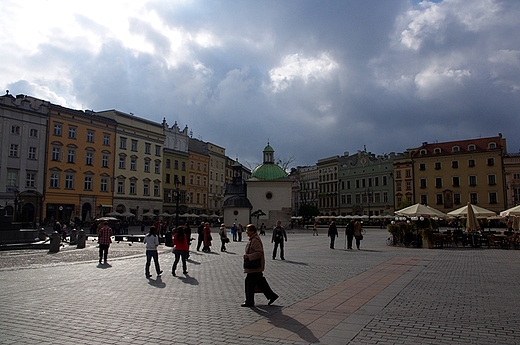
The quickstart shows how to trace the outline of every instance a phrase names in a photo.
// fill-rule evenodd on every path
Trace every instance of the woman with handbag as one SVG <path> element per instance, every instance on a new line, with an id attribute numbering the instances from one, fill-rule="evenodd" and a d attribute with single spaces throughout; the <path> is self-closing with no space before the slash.
<path id="1" fill-rule="evenodd" d="M 229 242 L 229 237 L 228 239 L 226 227 L 224 223 L 222 223 L 220 228 L 219 233 L 221 241 L 221 252 L 225 252 L 226 251 L 226 247 L 225 244 Z"/>
<path id="2" fill-rule="evenodd" d="M 360 242 L 363 238 L 361 225 L 359 221 L 356 221 L 354 224 L 354 235 L 356 242 L 356 246 L 359 251 L 360 249 Z"/>
<path id="3" fill-rule="evenodd" d="M 254 307 L 254 298 L 255 288 L 258 288 L 265 296 L 269 300 L 268 305 L 271 305 L 279 296 L 273 292 L 263 275 L 265 264 L 265 260 L 263 246 L 262 242 L 258 234 L 255 225 L 251 224 L 246 226 L 246 232 L 249 238 L 248 242 L 245 249 L 244 260 L 244 273 L 246 273 L 245 286 L 246 301 L 240 306 L 245 307 Z"/>

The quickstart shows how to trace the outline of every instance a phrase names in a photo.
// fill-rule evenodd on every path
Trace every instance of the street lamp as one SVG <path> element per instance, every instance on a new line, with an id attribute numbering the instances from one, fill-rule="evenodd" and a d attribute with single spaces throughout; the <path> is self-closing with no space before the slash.
<path id="1" fill-rule="evenodd" d="M 14 202 L 14 215 L 13 220 L 16 221 L 19 213 L 19 197 L 20 193 L 18 189 L 16 189 L 12 192 L 14 192 L 14 197 L 15 195 Z"/>
<path id="2" fill-rule="evenodd" d="M 176 200 L 176 227 L 180 226 L 179 225 L 179 214 L 180 210 L 179 209 L 180 197 L 180 193 L 181 181 L 180 183 L 179 179 L 176 179 L 174 183 L 175 184 L 176 192 L 176 196 L 175 194 Z"/>

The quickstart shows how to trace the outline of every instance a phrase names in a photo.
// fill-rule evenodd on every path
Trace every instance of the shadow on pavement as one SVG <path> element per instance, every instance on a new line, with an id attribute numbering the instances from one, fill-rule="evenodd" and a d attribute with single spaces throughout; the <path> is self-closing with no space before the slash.
<path id="1" fill-rule="evenodd" d="M 285 329 L 296 334 L 307 343 L 315 343 L 320 340 L 314 335 L 312 331 L 303 324 L 297 320 L 287 315 L 283 314 L 282 306 L 257 306 L 251 309 L 261 316 L 266 317 L 273 326 L 278 328 Z M 273 308 L 275 312 L 273 314 Z"/>
<path id="2" fill-rule="evenodd" d="M 110 268 L 113 266 L 111 265 L 107 263 L 108 264 L 103 264 L 99 263 L 97 266 L 97 268 L 105 269 Z"/>
<path id="3" fill-rule="evenodd" d="M 177 277 L 184 283 L 192 285 L 199 285 L 199 283 L 197 279 L 186 274 L 184 277 L 182 276 Z"/>
<path id="4" fill-rule="evenodd" d="M 303 262 L 299 262 L 290 260 L 283 260 L 282 262 L 293 264 L 299 265 L 303 265 L 308 266 L 308 263 Z"/>
<path id="5" fill-rule="evenodd" d="M 155 280 L 150 278 L 148 279 L 148 283 L 153 286 L 159 288 L 165 288 L 166 286 L 167 285 L 163 282 L 161 277 L 160 276 L 155 279 Z"/>

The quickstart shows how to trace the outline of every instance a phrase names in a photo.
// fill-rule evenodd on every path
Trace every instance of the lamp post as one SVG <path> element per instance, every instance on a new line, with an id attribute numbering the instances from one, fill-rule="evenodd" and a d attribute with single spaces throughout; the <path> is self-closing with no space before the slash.
<path id="1" fill-rule="evenodd" d="M 19 208 L 19 197 L 20 193 L 18 189 L 15 189 L 14 192 L 14 212 L 13 221 L 17 221 L 18 220 Z"/>
<path id="2" fill-rule="evenodd" d="M 180 209 L 179 211 L 180 195 L 180 189 L 181 183 L 177 178 L 174 183 L 175 183 L 176 193 L 175 195 L 176 199 L 176 227 L 180 226 L 179 225 L 179 215 Z"/>

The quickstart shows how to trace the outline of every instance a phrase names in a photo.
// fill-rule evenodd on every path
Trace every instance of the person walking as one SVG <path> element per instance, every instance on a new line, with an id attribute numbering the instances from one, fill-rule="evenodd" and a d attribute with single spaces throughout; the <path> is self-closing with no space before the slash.
<path id="1" fill-rule="evenodd" d="M 205 223 L 201 222 L 197 229 L 198 236 L 197 243 L 197 251 L 199 251 L 202 243 L 203 243 L 204 235 L 203 237 L 204 224 Z"/>
<path id="2" fill-rule="evenodd" d="M 99 264 L 101 264 L 103 258 L 103 262 L 106 266 L 107 262 L 108 250 L 110 245 L 112 242 L 111 237 L 113 233 L 112 229 L 108 226 L 108 222 L 104 220 L 103 226 L 98 229 L 98 233 L 99 255 Z"/>
<path id="3" fill-rule="evenodd" d="M 331 221 L 328 231 L 328 237 L 330 237 L 330 248 L 333 249 L 334 249 L 334 245 L 336 237 L 338 237 L 338 233 L 335 221 Z"/>
<path id="4" fill-rule="evenodd" d="M 219 230 L 219 234 L 221 241 L 221 252 L 226 252 L 226 248 L 225 244 L 229 242 L 229 237 L 228 239 L 226 227 L 224 223 L 222 223 L 220 228 Z"/>
<path id="5" fill-rule="evenodd" d="M 239 221 L 237 228 L 237 232 L 238 242 L 241 242 L 242 240 L 242 234 L 244 230 L 242 225 Z"/>
<path id="6" fill-rule="evenodd" d="M 354 220 L 351 220 L 347 225 L 345 231 L 345 233 L 347 241 L 347 249 L 353 250 L 352 249 L 352 247 L 354 235 Z"/>
<path id="7" fill-rule="evenodd" d="M 184 232 L 187 238 L 188 242 L 188 253 L 187 258 L 189 258 L 190 254 L 189 249 L 191 245 L 192 237 L 191 238 L 192 231 L 189 225 L 189 223 L 185 223 L 184 228 Z"/>
<path id="8" fill-rule="evenodd" d="M 257 233 L 256 225 L 250 224 L 246 226 L 246 232 L 249 239 L 247 244 L 246 244 L 244 257 L 244 273 L 246 274 L 245 283 L 245 293 L 246 301 L 240 306 L 245 307 L 255 307 L 254 298 L 255 288 L 258 288 L 268 300 L 268 305 L 270 305 L 279 297 L 271 288 L 263 275 L 263 273 L 265 266 L 265 259 L 262 241 Z"/>
<path id="9" fill-rule="evenodd" d="M 260 227 L 260 235 L 266 236 L 265 235 L 265 229 L 266 227 L 264 223 L 262 222 L 261 226 Z"/>
<path id="10" fill-rule="evenodd" d="M 209 252 L 211 251 L 210 248 L 212 244 L 211 241 L 212 241 L 211 230 L 208 222 L 207 221 L 204 225 L 203 232 L 203 247 L 202 251 L 205 252 Z"/>
<path id="11" fill-rule="evenodd" d="M 159 239 L 156 233 L 156 229 L 152 226 L 149 230 L 149 232 L 144 238 L 144 243 L 146 246 L 146 258 L 145 273 L 145 277 L 149 279 L 151 277 L 150 273 L 150 269 L 151 259 L 153 258 L 157 275 L 159 277 L 163 272 L 160 268 L 157 248 L 159 245 Z"/>
<path id="12" fill-rule="evenodd" d="M 232 227 L 231 228 L 231 232 L 233 240 L 233 242 L 236 242 L 237 240 L 237 228 L 236 223 L 233 223 Z"/>
<path id="13" fill-rule="evenodd" d="M 318 236 L 318 229 L 317 222 L 314 222 L 313 227 L 313 236 Z"/>
<path id="14" fill-rule="evenodd" d="M 188 274 L 187 267 L 186 263 L 189 249 L 188 244 L 189 240 L 184 232 L 184 228 L 180 226 L 175 229 L 173 237 L 173 243 L 174 245 L 173 252 L 175 256 L 175 260 L 172 267 L 172 275 L 176 277 L 176 270 L 179 259 L 182 259 L 183 273 L 184 275 Z"/>
<path id="15" fill-rule="evenodd" d="M 360 242 L 363 238 L 362 231 L 362 227 L 359 221 L 356 221 L 354 224 L 354 235 L 356 242 L 356 246 L 359 251 L 360 249 Z"/>
<path id="16" fill-rule="evenodd" d="M 277 219 L 276 226 L 273 230 L 272 238 L 271 243 L 275 242 L 274 243 L 273 258 L 273 260 L 276 259 L 276 255 L 278 246 L 280 247 L 280 256 L 281 260 L 285 260 L 284 255 L 284 240 L 287 241 L 287 237 L 285 229 L 281 225 L 281 221 Z"/>

